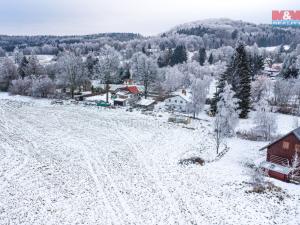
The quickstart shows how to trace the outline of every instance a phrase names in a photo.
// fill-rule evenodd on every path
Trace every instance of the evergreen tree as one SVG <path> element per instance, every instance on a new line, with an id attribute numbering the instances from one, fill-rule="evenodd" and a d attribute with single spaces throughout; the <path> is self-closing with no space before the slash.
<path id="1" fill-rule="evenodd" d="M 217 103 L 220 99 L 220 94 L 224 92 L 224 87 L 226 82 L 232 86 L 232 90 L 236 93 L 235 97 L 239 99 L 239 103 L 240 117 L 242 118 L 246 118 L 250 109 L 251 85 L 251 72 L 248 57 L 246 53 L 245 48 L 243 44 L 239 44 L 235 51 L 235 52 L 230 63 L 227 67 L 226 71 L 222 74 L 218 82 L 217 90 L 211 103 L 211 112 L 215 115 L 217 108 Z"/>
<path id="2" fill-rule="evenodd" d="M 159 56 L 157 61 L 158 65 L 160 68 L 168 66 L 171 64 L 171 60 L 173 53 L 172 49 L 169 49 L 165 51 Z"/>
<path id="3" fill-rule="evenodd" d="M 211 52 L 210 55 L 208 59 L 209 64 L 212 65 L 213 63 L 213 56 Z"/>
<path id="4" fill-rule="evenodd" d="M 199 53 L 199 58 L 198 59 L 201 66 L 203 66 L 205 62 L 206 58 L 206 52 L 205 48 L 200 48 Z"/>
<path id="5" fill-rule="evenodd" d="M 170 65 L 173 66 L 177 64 L 179 64 L 183 63 L 187 61 L 187 55 L 186 48 L 182 45 L 180 45 L 176 47 L 173 53 L 170 61 Z"/>
<path id="6" fill-rule="evenodd" d="M 87 69 L 88 75 L 89 78 L 92 79 L 94 75 L 95 71 L 95 67 L 98 62 L 98 59 L 95 57 L 93 53 L 89 53 L 86 59 L 85 64 Z"/>
<path id="7" fill-rule="evenodd" d="M 299 69 L 297 67 L 297 59 L 295 55 L 294 54 L 290 54 L 285 58 L 282 69 L 280 73 L 281 76 L 285 79 L 293 78 L 297 78 L 298 76 Z"/>
<path id="8" fill-rule="evenodd" d="M 26 70 L 27 66 L 29 63 L 26 57 L 27 56 L 23 56 L 23 57 L 18 68 L 18 72 L 22 79 L 24 79 L 26 75 Z"/>

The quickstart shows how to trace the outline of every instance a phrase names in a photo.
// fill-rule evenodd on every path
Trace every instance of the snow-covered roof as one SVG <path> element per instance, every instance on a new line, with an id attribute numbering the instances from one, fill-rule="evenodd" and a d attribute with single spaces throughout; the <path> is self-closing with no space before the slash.
<path id="1" fill-rule="evenodd" d="M 115 99 L 114 100 L 114 101 L 123 102 L 124 102 L 128 99 L 121 98 L 117 98 Z"/>
<path id="2" fill-rule="evenodd" d="M 262 168 L 270 170 L 283 174 L 287 175 L 291 172 L 292 172 L 293 169 L 291 167 L 287 167 L 277 164 L 265 161 L 261 163 L 260 166 Z"/>
<path id="3" fill-rule="evenodd" d="M 122 90 L 120 91 L 119 91 L 115 94 L 117 95 L 128 96 L 126 95 L 131 94 L 127 91 Z"/>
<path id="4" fill-rule="evenodd" d="M 266 67 L 264 70 L 264 71 L 269 72 L 279 72 L 279 70 L 274 68 Z"/>
<path id="5" fill-rule="evenodd" d="M 147 106 L 148 106 L 154 103 L 156 101 L 152 99 L 142 99 L 136 103 L 138 104 L 136 105 Z"/>
<path id="6" fill-rule="evenodd" d="M 86 97 L 85 100 L 88 101 L 106 101 L 106 94 L 102 94 L 104 95 L 97 95 L 89 97 Z M 111 99 L 111 95 L 109 92 L 108 95 L 110 104 L 112 102 Z"/>
<path id="7" fill-rule="evenodd" d="M 294 134 L 298 139 L 300 142 L 300 127 L 299 127 L 293 131 Z"/>
<path id="8" fill-rule="evenodd" d="M 177 90 L 179 91 L 176 91 L 172 93 L 173 97 L 178 96 L 185 100 L 185 101 L 190 102 L 191 102 L 191 93 L 188 91 L 187 90 L 185 94 L 182 93 L 182 90 Z"/>

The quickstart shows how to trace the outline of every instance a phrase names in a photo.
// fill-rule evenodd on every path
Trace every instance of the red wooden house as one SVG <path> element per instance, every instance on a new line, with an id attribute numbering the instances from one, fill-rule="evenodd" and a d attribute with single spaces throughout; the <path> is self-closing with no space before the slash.
<path id="1" fill-rule="evenodd" d="M 295 164 L 294 161 L 296 154 L 297 154 L 300 160 L 300 127 L 299 127 L 281 138 L 273 142 L 266 146 L 261 149 L 262 150 L 267 148 L 267 157 L 265 162 L 260 165 L 270 177 L 285 181 L 290 181 L 292 177 L 296 177 L 300 176 L 300 164 L 299 162 Z M 296 164 L 296 169 L 295 167 Z"/>

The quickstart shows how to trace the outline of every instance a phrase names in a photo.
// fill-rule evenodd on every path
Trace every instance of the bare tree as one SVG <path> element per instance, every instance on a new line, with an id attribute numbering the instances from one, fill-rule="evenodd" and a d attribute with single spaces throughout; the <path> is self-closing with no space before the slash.
<path id="1" fill-rule="evenodd" d="M 6 92 L 12 80 L 17 79 L 18 77 L 17 67 L 15 65 L 12 60 L 6 57 L 2 62 L 0 65 L 0 82 L 3 83 L 2 89 Z"/>
<path id="2" fill-rule="evenodd" d="M 106 102 L 108 102 L 108 100 L 109 84 L 113 83 L 119 80 L 121 78 L 119 77 L 118 76 L 118 72 L 120 65 L 120 55 L 115 49 L 111 47 L 106 45 L 102 50 L 101 53 L 98 63 L 96 66 L 97 75 L 96 73 L 95 78 L 99 79 L 105 84 L 106 94 Z"/>
<path id="3" fill-rule="evenodd" d="M 146 56 L 146 55 L 140 52 L 135 54 L 134 54 L 132 58 L 132 67 L 131 67 L 134 79 L 135 79 L 139 82 L 141 82 L 144 86 L 144 94 L 145 98 L 147 98 L 150 86 L 153 84 L 157 76 L 158 70 L 158 66 L 155 60 Z"/>
<path id="4" fill-rule="evenodd" d="M 218 113 L 215 118 L 214 121 L 214 134 L 213 136 L 216 147 L 216 153 L 218 156 L 220 147 L 224 140 L 225 136 L 223 126 L 223 120 L 224 120 L 221 114 L 222 113 Z"/>
<path id="5" fill-rule="evenodd" d="M 208 94 L 209 90 L 208 88 L 209 88 L 210 81 L 209 79 L 205 77 L 204 79 L 194 79 L 191 86 L 191 103 L 189 103 L 188 107 L 188 111 L 193 114 L 194 119 L 203 109 L 205 104 L 206 98 Z"/>
<path id="6" fill-rule="evenodd" d="M 65 52 L 58 60 L 58 68 L 59 72 L 57 75 L 58 83 L 60 86 L 69 87 L 71 92 L 71 97 L 74 98 L 74 92 L 76 88 L 80 87 L 84 82 L 87 78 L 87 73 L 81 56 L 77 56 L 73 53 L 69 52 Z"/>

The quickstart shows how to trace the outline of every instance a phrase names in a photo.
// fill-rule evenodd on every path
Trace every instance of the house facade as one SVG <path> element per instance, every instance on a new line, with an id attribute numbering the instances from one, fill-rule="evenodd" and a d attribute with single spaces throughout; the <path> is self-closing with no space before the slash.
<path id="1" fill-rule="evenodd" d="M 190 98 L 190 94 L 188 93 L 184 90 L 183 90 L 180 92 L 174 93 L 172 97 L 166 99 L 165 102 L 166 109 L 173 111 L 182 112 L 187 112 L 188 110 L 188 106 L 191 101 Z"/>
<path id="2" fill-rule="evenodd" d="M 300 127 L 299 127 L 281 138 L 264 147 L 263 149 L 267 149 L 267 154 L 266 161 L 261 164 L 261 166 L 269 176 L 285 181 L 290 181 L 291 176 L 300 176 L 300 161 L 294 162 L 296 154 L 300 160 Z"/>

